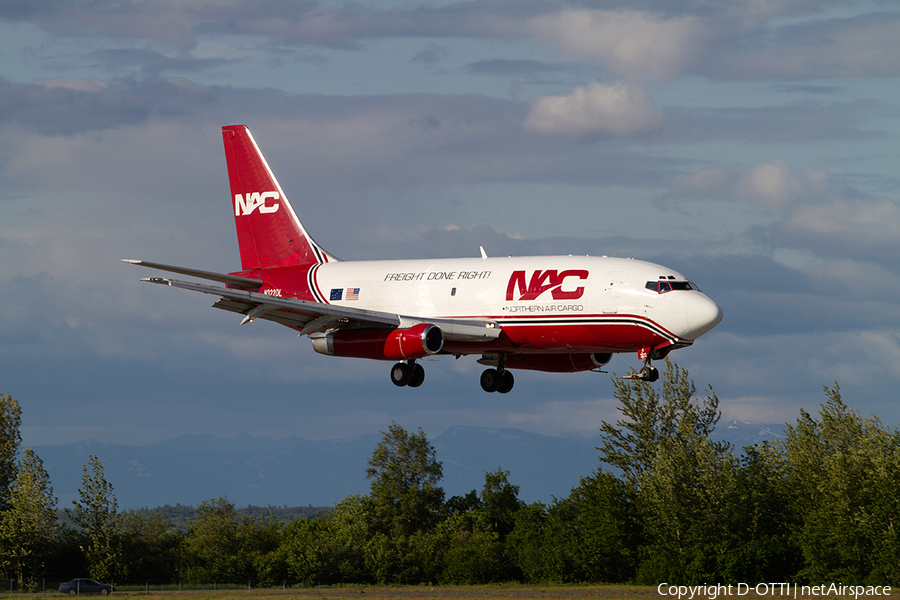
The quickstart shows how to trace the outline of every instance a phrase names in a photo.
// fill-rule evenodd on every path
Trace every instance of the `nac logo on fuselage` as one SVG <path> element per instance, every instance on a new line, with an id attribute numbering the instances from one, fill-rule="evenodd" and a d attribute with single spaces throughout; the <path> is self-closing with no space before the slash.
<path id="1" fill-rule="evenodd" d="M 234 199 L 235 209 L 235 216 L 246 216 L 251 214 L 258 209 L 261 214 L 275 213 L 281 205 L 277 203 L 267 204 L 268 200 L 278 200 L 280 197 L 278 191 L 269 191 L 267 192 L 256 192 L 248 193 L 244 195 L 236 194 Z"/>
<path id="2" fill-rule="evenodd" d="M 582 286 L 567 290 L 563 289 L 563 285 L 573 285 L 572 278 L 582 281 L 587 280 L 590 273 L 586 270 L 565 270 L 560 272 L 554 270 L 537 270 L 532 273 L 530 280 L 526 280 L 526 271 L 514 271 L 509 280 L 506 297 L 507 301 L 520 300 L 534 300 L 549 290 L 554 300 L 574 300 L 583 297 L 585 287 Z M 519 298 L 515 298 L 516 290 L 519 294 Z M 565 279 L 571 279 L 567 283 Z"/>

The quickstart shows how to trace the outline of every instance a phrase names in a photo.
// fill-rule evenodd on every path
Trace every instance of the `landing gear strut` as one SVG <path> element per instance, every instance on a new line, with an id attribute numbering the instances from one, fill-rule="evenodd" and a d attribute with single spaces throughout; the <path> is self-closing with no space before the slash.
<path id="1" fill-rule="evenodd" d="M 643 350 L 639 353 L 639 357 L 644 359 L 643 365 L 638 373 L 621 377 L 621 379 L 638 380 L 650 383 L 656 382 L 659 378 L 659 371 L 651 363 L 652 359 L 663 359 L 669 353 L 666 351 L 655 351 L 648 348 Z"/>
<path id="2" fill-rule="evenodd" d="M 501 355 L 499 359 L 498 369 L 489 368 L 485 370 L 480 377 L 480 382 L 483 390 L 490 393 L 497 392 L 505 394 L 511 391 L 514 385 L 514 378 L 511 372 L 505 369 L 505 356 Z"/>
<path id="3" fill-rule="evenodd" d="M 423 367 L 414 360 L 397 363 L 391 368 L 391 380 L 396 386 L 401 387 L 406 386 L 413 387 L 417 387 L 421 386 L 425 378 L 425 371 Z"/>

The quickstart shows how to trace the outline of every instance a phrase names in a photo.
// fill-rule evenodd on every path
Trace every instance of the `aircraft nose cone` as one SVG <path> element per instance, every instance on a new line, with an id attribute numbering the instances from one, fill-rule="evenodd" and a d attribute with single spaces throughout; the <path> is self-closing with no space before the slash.
<path id="1" fill-rule="evenodd" d="M 714 328 L 723 319 L 723 311 L 713 300 L 701 293 L 691 294 L 687 299 L 686 306 L 686 317 L 689 328 L 689 332 L 684 336 L 689 339 L 695 339 Z"/>

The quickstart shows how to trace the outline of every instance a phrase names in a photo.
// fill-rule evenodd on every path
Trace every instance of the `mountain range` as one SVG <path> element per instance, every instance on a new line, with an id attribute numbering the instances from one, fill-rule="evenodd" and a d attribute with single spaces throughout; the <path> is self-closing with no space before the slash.
<path id="1" fill-rule="evenodd" d="M 206 434 L 186 434 L 151 445 L 135 446 L 100 442 L 91 439 L 75 443 L 32 448 L 42 458 L 61 508 L 69 507 L 78 496 L 83 469 L 92 453 L 100 458 L 107 481 L 112 484 L 120 510 L 176 504 L 192 505 L 218 497 L 225 497 L 237 506 L 331 506 L 352 494 L 368 494 L 367 462 L 382 436 L 376 433 L 348 439 L 310 441 L 296 436 L 277 439 L 244 434 L 232 439 Z M 485 473 L 500 468 L 509 471 L 509 482 L 520 487 L 519 498 L 526 502 L 545 501 L 566 497 L 582 476 L 589 476 L 601 466 L 598 457 L 599 436 L 591 438 L 575 435 L 549 436 L 508 428 L 453 426 L 430 441 L 443 465 L 442 486 L 448 497 L 483 488 Z M 782 426 L 735 422 L 719 425 L 715 437 L 732 442 L 737 449 L 768 439 L 783 437 Z"/>

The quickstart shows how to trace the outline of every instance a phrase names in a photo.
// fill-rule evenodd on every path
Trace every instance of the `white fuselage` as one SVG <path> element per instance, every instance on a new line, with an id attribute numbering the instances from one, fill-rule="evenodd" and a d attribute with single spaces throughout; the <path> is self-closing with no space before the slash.
<path id="1" fill-rule="evenodd" d="M 721 309 L 681 274 L 660 265 L 632 259 L 580 256 L 548 256 L 376 261 L 340 261 L 313 266 L 307 279 L 317 300 L 331 304 L 414 316 L 420 320 L 429 318 L 456 319 L 484 318 L 494 320 L 523 352 L 603 351 L 618 352 L 668 345 L 687 345 L 721 321 Z"/>

